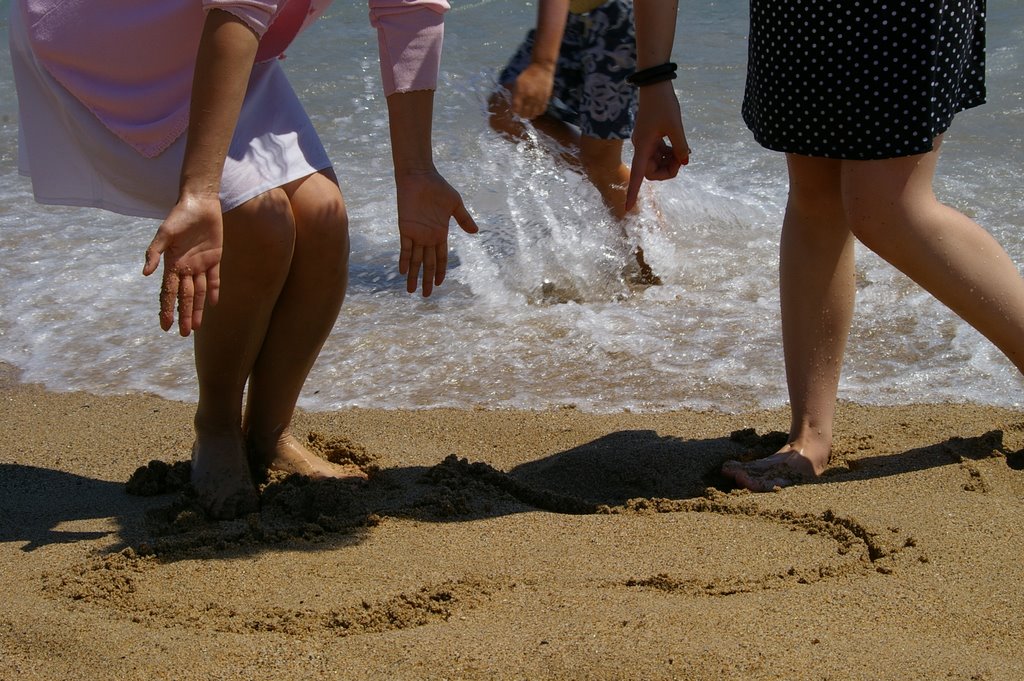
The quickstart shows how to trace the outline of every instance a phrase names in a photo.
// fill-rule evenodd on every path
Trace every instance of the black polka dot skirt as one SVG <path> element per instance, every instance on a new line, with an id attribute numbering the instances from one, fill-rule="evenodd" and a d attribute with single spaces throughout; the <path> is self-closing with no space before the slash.
<path id="1" fill-rule="evenodd" d="M 932 151 L 934 137 L 948 129 L 955 114 L 985 102 L 985 0 L 751 0 L 748 69 L 742 112 L 744 120 L 760 144 L 769 149 L 803 155 L 856 160 L 893 158 Z"/>

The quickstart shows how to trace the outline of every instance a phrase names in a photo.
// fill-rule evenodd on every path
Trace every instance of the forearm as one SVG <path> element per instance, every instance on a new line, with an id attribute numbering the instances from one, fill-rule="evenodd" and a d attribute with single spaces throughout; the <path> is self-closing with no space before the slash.
<path id="1" fill-rule="evenodd" d="M 180 179 L 180 197 L 218 197 L 224 161 L 233 135 L 246 91 L 258 44 L 258 39 L 252 29 L 237 17 L 223 10 L 209 10 L 198 50 L 192 93 L 187 141 Z"/>
<path id="2" fill-rule="evenodd" d="M 531 57 L 531 62 L 536 65 L 543 66 L 553 70 L 556 64 L 560 49 L 568 13 L 569 0 L 541 0 L 538 5 L 537 23 Z"/>
<path id="3" fill-rule="evenodd" d="M 678 4 L 678 0 L 634 0 L 634 9 L 637 43 L 637 71 L 670 62 L 674 38 Z"/>
<path id="4" fill-rule="evenodd" d="M 393 162 L 396 176 L 405 173 L 434 170 L 432 155 L 432 116 L 433 90 L 417 90 L 410 92 L 395 93 L 387 96 L 387 101 Z"/>

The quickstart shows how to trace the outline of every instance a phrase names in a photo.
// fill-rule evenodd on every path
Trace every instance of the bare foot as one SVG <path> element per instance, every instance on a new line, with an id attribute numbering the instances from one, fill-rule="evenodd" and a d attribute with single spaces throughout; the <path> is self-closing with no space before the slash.
<path id="1" fill-rule="evenodd" d="M 355 464 L 335 464 L 310 451 L 290 434 L 283 434 L 272 446 L 261 446 L 252 441 L 248 444 L 255 463 L 267 470 L 299 474 L 315 479 L 343 479 L 364 480 L 368 478 L 367 474 Z"/>
<path id="2" fill-rule="evenodd" d="M 779 487 L 784 487 L 816 478 L 826 469 L 828 461 L 828 454 L 819 460 L 805 455 L 802 451 L 788 446 L 768 457 L 747 462 L 731 460 L 724 463 L 721 469 L 722 474 L 731 479 L 739 486 L 756 492 L 767 492 Z"/>
<path id="3" fill-rule="evenodd" d="M 191 483 L 197 494 L 200 503 L 209 515 L 216 519 L 230 519 L 259 510 L 259 498 L 250 474 L 247 456 L 240 433 L 238 436 L 199 436 L 192 448 Z"/>

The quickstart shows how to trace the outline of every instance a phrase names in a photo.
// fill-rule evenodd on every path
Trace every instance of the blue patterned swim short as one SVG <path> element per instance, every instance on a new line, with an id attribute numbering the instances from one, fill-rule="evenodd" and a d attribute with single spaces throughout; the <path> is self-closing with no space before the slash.
<path id="1" fill-rule="evenodd" d="M 624 80 L 635 70 L 636 44 L 632 0 L 610 0 L 599 7 L 585 14 L 569 14 L 555 71 L 553 92 L 547 115 L 580 128 L 581 134 L 601 139 L 629 139 L 633 129 L 637 104 L 637 90 Z M 507 88 L 530 63 L 535 31 L 531 30 L 522 44 L 499 76 L 498 83 Z"/>

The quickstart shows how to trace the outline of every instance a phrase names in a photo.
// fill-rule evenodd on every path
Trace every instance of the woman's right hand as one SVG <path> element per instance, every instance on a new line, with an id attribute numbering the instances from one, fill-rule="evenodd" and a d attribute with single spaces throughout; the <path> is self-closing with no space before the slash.
<path id="1" fill-rule="evenodd" d="M 160 326 L 166 332 L 174 324 L 174 309 L 177 304 L 179 333 L 182 337 L 201 327 L 205 306 L 217 304 L 220 286 L 220 265 L 223 247 L 223 218 L 218 197 L 182 197 L 158 229 L 146 252 L 143 274 L 147 277 L 156 270 L 162 255 L 164 264 L 160 296 Z"/>
<path id="2" fill-rule="evenodd" d="M 630 210 L 635 205 L 643 179 L 664 180 L 675 177 L 681 167 L 689 162 L 690 149 L 687 142 L 678 100 L 670 80 L 640 87 L 638 111 L 632 137 L 634 152 L 626 201 L 626 210 Z M 669 143 L 664 142 L 667 136 Z"/>

